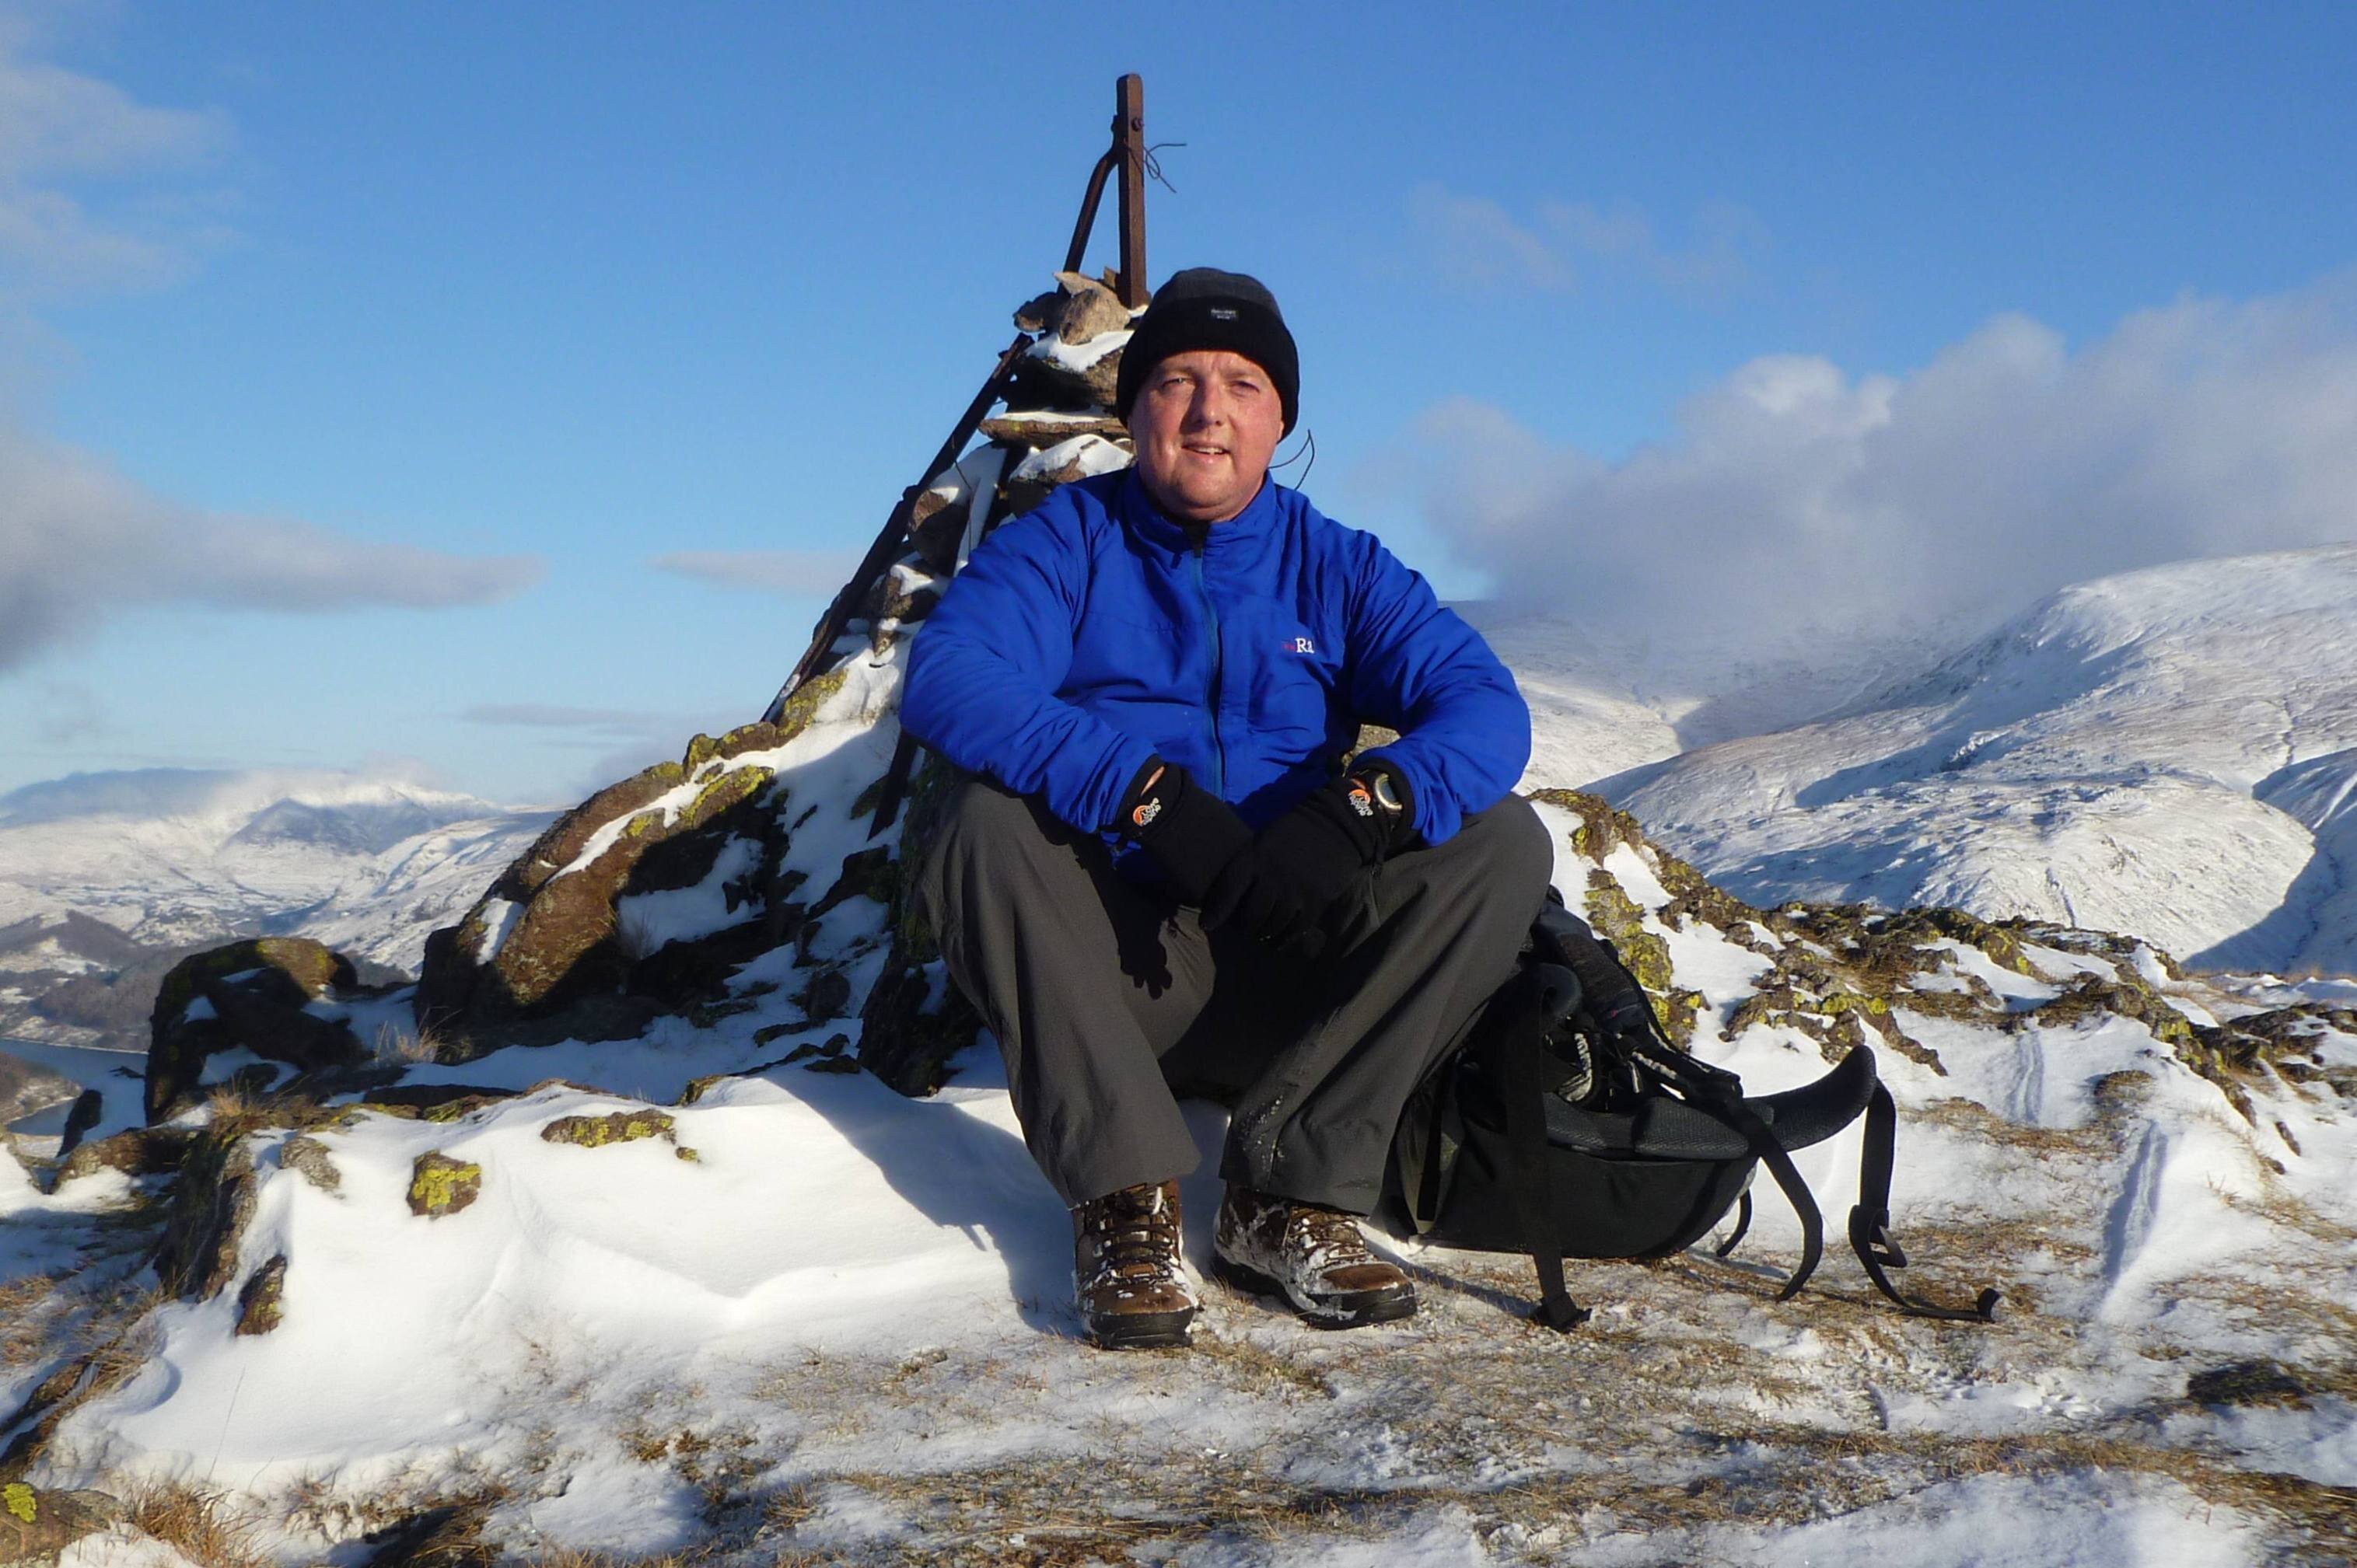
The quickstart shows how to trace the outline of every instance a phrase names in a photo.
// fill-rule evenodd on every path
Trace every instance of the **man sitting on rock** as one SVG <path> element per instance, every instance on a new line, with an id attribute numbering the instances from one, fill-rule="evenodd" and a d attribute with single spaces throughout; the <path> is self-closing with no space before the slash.
<path id="1" fill-rule="evenodd" d="M 1173 275 L 1139 321 L 1119 370 L 1116 407 L 1135 442 L 1132 467 L 1067 485 L 979 547 L 915 640 L 901 711 L 908 731 L 971 774 L 920 871 L 916 897 L 956 981 L 996 1034 L 1028 1147 L 1074 1217 L 1077 1303 L 1090 1338 L 1104 1348 L 1179 1346 L 1199 1305 L 1181 1263 L 1178 1178 L 1199 1163 L 1177 1094 L 1210 1091 L 1232 1106 L 1213 1247 L 1221 1272 L 1329 1326 L 1392 1321 L 1415 1312 L 1413 1283 L 1369 1248 L 1355 1220 L 1378 1202 L 1391 1138 L 1406 1097 L 1510 972 L 1553 868 L 1549 838 L 1528 805 L 1510 793 L 1530 750 L 1529 714 L 1509 673 L 1480 639 L 1371 535 L 1333 522 L 1266 476 L 1273 452 L 1297 415 L 1297 349 L 1268 290 L 1244 274 L 1193 268 Z M 1348 760 L 1362 720 L 1399 736 Z"/>

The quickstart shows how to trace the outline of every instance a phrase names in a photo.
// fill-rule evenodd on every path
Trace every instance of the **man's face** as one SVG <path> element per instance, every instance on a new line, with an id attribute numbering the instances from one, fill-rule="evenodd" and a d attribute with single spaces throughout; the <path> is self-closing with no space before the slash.
<path id="1" fill-rule="evenodd" d="M 1283 429 L 1282 400 L 1270 376 L 1256 362 L 1229 350 L 1191 350 L 1168 356 L 1149 372 L 1133 404 L 1128 427 L 1135 444 L 1135 467 L 1151 498 L 1173 520 L 1210 523 L 1232 520 L 1257 495 Z"/>

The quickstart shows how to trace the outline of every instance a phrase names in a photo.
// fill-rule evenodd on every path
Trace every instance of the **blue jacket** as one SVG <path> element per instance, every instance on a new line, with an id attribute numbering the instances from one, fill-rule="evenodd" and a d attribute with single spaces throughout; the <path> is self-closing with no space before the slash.
<path id="1" fill-rule="evenodd" d="M 1194 532 L 1159 512 L 1133 472 L 1125 470 L 1063 485 L 1036 510 L 998 528 L 973 555 L 913 640 L 900 714 L 905 729 L 958 766 L 1043 799 L 1052 814 L 1082 832 L 1109 829 L 1125 795 L 1152 756 L 1183 766 L 1258 830 L 1330 778 L 1363 720 L 1397 730 L 1399 740 L 1365 755 L 1388 762 L 1410 785 L 1415 827 L 1434 844 L 1512 789 L 1529 758 L 1529 713 L 1510 674 L 1480 639 L 1371 534 L 1328 521 L 1299 493 L 1268 482 L 1238 517 Z"/>

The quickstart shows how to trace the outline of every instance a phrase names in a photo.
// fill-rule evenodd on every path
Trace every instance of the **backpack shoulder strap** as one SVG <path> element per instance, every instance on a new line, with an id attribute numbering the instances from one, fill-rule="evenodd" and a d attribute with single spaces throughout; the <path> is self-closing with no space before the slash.
<path id="1" fill-rule="evenodd" d="M 1578 1326 L 1591 1316 L 1568 1294 L 1554 1219 L 1544 1106 L 1547 1092 L 1544 1044 L 1551 1023 L 1577 1005 L 1580 987 L 1573 972 L 1561 967 L 1524 964 L 1495 1000 L 1484 1022 L 1483 1063 L 1504 1110 L 1509 1179 L 1524 1242 L 1541 1284 L 1541 1300 L 1534 1319 L 1562 1333 Z"/>
<path id="2" fill-rule="evenodd" d="M 1568 1332 L 1592 1316 L 1569 1296 L 1552 1208 L 1544 1098 L 1545 1094 L 1542 1062 L 1544 1032 L 1534 1013 L 1528 1020 L 1519 1019 L 1497 1038 L 1499 1086 L 1503 1101 L 1513 1188 L 1524 1238 L 1540 1284 L 1541 1300 L 1534 1319 L 1558 1332 Z"/>

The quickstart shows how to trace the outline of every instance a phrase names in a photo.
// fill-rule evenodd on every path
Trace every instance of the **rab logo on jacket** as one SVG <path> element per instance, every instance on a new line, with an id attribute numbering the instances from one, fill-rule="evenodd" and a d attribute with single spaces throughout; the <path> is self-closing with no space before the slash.
<path id="1" fill-rule="evenodd" d="M 1308 637 L 1297 637 L 1290 639 L 1289 651 L 1300 655 L 1314 655 L 1316 651 L 1314 639 Z"/>

